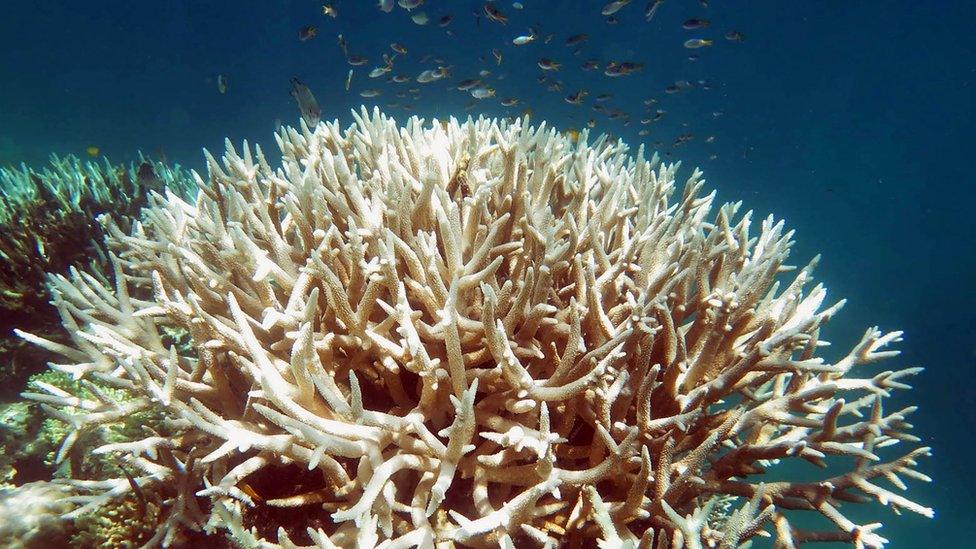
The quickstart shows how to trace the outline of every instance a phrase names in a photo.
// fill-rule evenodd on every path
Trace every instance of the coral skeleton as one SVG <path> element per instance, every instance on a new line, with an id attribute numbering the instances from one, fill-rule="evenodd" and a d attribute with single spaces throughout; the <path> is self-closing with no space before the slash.
<path id="1" fill-rule="evenodd" d="M 771 217 L 756 223 L 736 202 L 717 206 L 696 169 L 679 190 L 676 164 L 664 164 L 605 136 L 573 138 L 525 120 L 397 121 L 364 108 L 346 130 L 336 122 L 282 129 L 276 136 L 282 165 L 273 168 L 259 148 L 228 146 L 221 161 L 207 154 L 209 173 L 195 201 L 157 193 L 129 232 L 104 216 L 113 278 L 76 270 L 49 279 L 70 343 L 62 345 L 21 331 L 23 337 L 64 357 L 50 366 L 85 383 L 85 396 L 42 385 L 24 395 L 70 426 L 58 459 L 71 456 L 81 435 L 150 408 L 166 413 L 169 436 L 147 427 L 144 438 L 97 447 L 96 453 L 117 455 L 132 474 L 122 478 L 57 480 L 73 489 L 71 518 L 133 492 L 160 510 L 161 522 L 149 545 L 177 545 L 183 529 L 219 533 L 247 547 L 559 547 L 732 548 L 764 535 L 784 549 L 824 540 L 875 549 L 886 545 L 876 523 L 855 523 L 844 506 L 871 502 L 932 517 L 933 511 L 903 496 L 904 478 L 928 481 L 915 464 L 925 454 L 906 419 L 915 407 L 891 411 L 882 404 L 921 368 L 879 371 L 867 365 L 893 356 L 901 333 L 868 329 L 850 352 L 832 362 L 818 355 L 821 329 L 843 304 L 825 305 L 826 290 L 812 283 L 813 262 L 798 270 L 786 265 L 793 235 Z M 809 468 L 793 481 L 782 469 Z"/>

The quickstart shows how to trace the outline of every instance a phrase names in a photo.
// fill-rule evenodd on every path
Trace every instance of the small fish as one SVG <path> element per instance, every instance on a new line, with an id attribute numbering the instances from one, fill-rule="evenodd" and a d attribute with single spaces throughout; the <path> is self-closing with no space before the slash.
<path id="1" fill-rule="evenodd" d="M 547 58 L 540 58 L 537 64 L 543 70 L 552 71 L 556 71 L 560 69 L 561 64 Z"/>
<path id="2" fill-rule="evenodd" d="M 353 75 L 353 69 L 349 69 L 345 83 L 345 91 L 349 91 Z"/>
<path id="3" fill-rule="evenodd" d="M 648 23 L 652 20 L 658 9 L 664 0 L 650 0 L 646 6 L 644 12 L 645 19 Z"/>
<path id="4" fill-rule="evenodd" d="M 372 69 L 368 76 L 371 78 L 377 78 L 391 71 L 391 66 L 382 66 L 380 67 L 376 67 Z"/>
<path id="5" fill-rule="evenodd" d="M 429 21 L 428 15 L 424 12 L 419 12 L 411 16 L 411 20 L 416 24 L 421 26 L 426 25 Z"/>
<path id="6" fill-rule="evenodd" d="M 94 146 L 90 146 L 85 149 L 87 154 L 91 157 L 96 157 L 99 155 L 100 151 L 99 147 Z"/>
<path id="7" fill-rule="evenodd" d="M 627 75 L 640 70 L 643 68 L 643 64 L 630 62 L 620 62 L 610 61 L 604 71 L 604 74 L 609 77 L 618 77 Z"/>
<path id="8" fill-rule="evenodd" d="M 668 85 L 663 91 L 667 94 L 674 94 L 680 92 L 681 90 L 678 86 L 672 85 Z"/>
<path id="9" fill-rule="evenodd" d="M 519 102 L 520 101 L 516 98 L 506 98 L 501 100 L 501 105 L 507 107 L 516 106 Z"/>
<path id="10" fill-rule="evenodd" d="M 395 52 L 402 55 L 407 55 L 408 51 L 404 46 L 396 42 L 390 43 L 390 48 Z"/>
<path id="11" fill-rule="evenodd" d="M 476 99 L 484 99 L 494 97 L 495 93 L 495 89 L 484 87 L 478 87 L 470 90 L 470 94 Z"/>
<path id="12" fill-rule="evenodd" d="M 489 3 L 484 5 L 484 11 L 488 19 L 495 22 L 502 24 L 507 24 L 508 18 L 501 11 L 492 4 Z"/>
<path id="13" fill-rule="evenodd" d="M 611 25 L 615 25 L 619 23 L 619 19 L 615 16 L 610 16 L 606 18 L 606 23 Z"/>
<path id="14" fill-rule="evenodd" d="M 574 46 L 588 40 L 589 36 L 585 33 L 580 33 L 582 34 L 577 34 L 569 36 L 566 41 L 566 46 Z"/>
<path id="15" fill-rule="evenodd" d="M 444 78 L 450 74 L 449 70 L 445 67 L 440 67 L 437 69 L 429 69 L 422 72 L 418 76 L 416 80 L 419 83 L 429 83 Z M 415 93 L 414 88 L 408 91 Z M 418 88 L 416 92 L 420 92 Z"/>
<path id="16" fill-rule="evenodd" d="M 374 89 L 367 89 L 361 91 L 359 95 L 365 98 L 377 97 L 382 93 L 378 90 Z"/>
<path id="17" fill-rule="evenodd" d="M 710 21 L 702 19 L 692 18 L 685 20 L 682 24 L 682 28 L 688 30 L 692 30 L 704 28 L 710 26 Z"/>
<path id="18" fill-rule="evenodd" d="M 614 94 L 608 93 L 602 93 L 595 97 L 596 102 L 604 102 L 612 98 Z"/>
<path id="19" fill-rule="evenodd" d="M 524 7 L 522 3 L 520 2 L 513 2 L 512 5 L 513 9 L 521 10 Z"/>
<path id="20" fill-rule="evenodd" d="M 303 27 L 299 30 L 298 35 L 299 40 L 304 42 L 313 38 L 317 35 L 317 28 L 311 24 L 307 26 Z"/>
<path id="21" fill-rule="evenodd" d="M 441 27 L 445 27 L 449 25 L 453 20 L 453 15 L 449 14 L 447 14 L 443 16 L 438 20 L 438 25 Z"/>
<path id="22" fill-rule="evenodd" d="M 591 119 L 588 120 L 586 124 L 588 128 L 592 128 L 591 129 L 595 127 L 597 123 L 596 120 L 591 118 Z"/>
<path id="23" fill-rule="evenodd" d="M 406 75 L 400 74 L 399 74 L 392 77 L 392 81 L 396 83 L 404 83 L 410 81 L 410 77 Z"/>
<path id="24" fill-rule="evenodd" d="M 649 130 L 643 129 L 638 132 L 639 137 L 640 136 L 646 136 L 650 134 Z"/>
<path id="25" fill-rule="evenodd" d="M 713 41 L 708 39 L 694 38 L 685 41 L 683 44 L 684 47 L 690 49 L 695 49 L 703 47 L 711 46 L 713 43 Z"/>
<path id="26" fill-rule="evenodd" d="M 349 65 L 356 66 L 364 65 L 368 62 L 368 58 L 361 56 L 356 55 L 352 55 L 347 57 L 347 61 Z"/>
<path id="27" fill-rule="evenodd" d="M 466 91 L 471 89 L 482 84 L 482 81 L 478 79 L 466 79 L 458 82 L 457 89 L 460 91 Z"/>
<path id="28" fill-rule="evenodd" d="M 322 14 L 334 18 L 338 18 L 338 13 L 336 9 L 333 5 L 329 4 L 324 4 L 322 7 Z"/>
<path id="29" fill-rule="evenodd" d="M 321 110 L 310 89 L 295 76 L 291 80 L 292 88 L 290 92 L 292 96 L 298 103 L 302 117 L 306 123 L 310 128 L 314 128 L 319 122 L 321 118 Z"/>
<path id="30" fill-rule="evenodd" d="M 225 94 L 228 88 L 228 80 L 226 76 L 222 74 L 218 74 L 216 81 L 217 85 L 218 92 L 221 94 Z"/>
<path id="31" fill-rule="evenodd" d="M 601 10 L 601 14 L 605 16 L 609 16 L 615 13 L 625 6 L 630 3 L 631 0 L 614 0 L 605 5 Z"/>
<path id="32" fill-rule="evenodd" d="M 744 36 L 741 32 L 734 30 L 730 30 L 725 35 L 725 39 L 730 41 L 737 42 L 741 42 L 744 40 Z"/>
<path id="33" fill-rule="evenodd" d="M 519 36 L 512 40 L 512 43 L 517 46 L 525 45 L 535 40 L 536 36 L 533 32 L 532 34 Z"/>
<path id="34" fill-rule="evenodd" d="M 492 49 L 492 54 L 496 60 L 496 65 L 500 65 L 502 62 L 503 57 L 501 52 L 496 48 L 497 49 Z"/>
<path id="35" fill-rule="evenodd" d="M 583 100 L 588 93 L 588 92 L 584 90 L 580 90 L 575 93 L 565 98 L 566 102 L 571 104 L 578 105 L 582 104 Z"/>
<path id="36" fill-rule="evenodd" d="M 698 60 L 700 58 L 699 55 L 695 54 L 692 54 L 687 56 L 688 61 L 689 61 L 693 62 Z"/>
<path id="37" fill-rule="evenodd" d="M 345 39 L 342 34 L 337 34 L 337 43 L 342 51 L 344 56 L 348 57 L 347 43 Z"/>
<path id="38" fill-rule="evenodd" d="M 715 140 L 715 136 L 713 135 L 709 135 L 711 136 L 706 137 L 705 142 L 708 143 L 713 143 Z"/>
<path id="39" fill-rule="evenodd" d="M 581 65 L 582 69 L 588 71 L 592 70 L 596 70 L 600 68 L 600 63 L 596 60 L 587 60 Z"/>
<path id="40" fill-rule="evenodd" d="M 484 69 L 479 71 L 479 76 L 484 78 L 485 77 L 489 76 L 491 73 L 491 71 L 489 70 Z"/>
<path id="41" fill-rule="evenodd" d="M 385 13 L 389 13 L 393 10 L 394 6 L 394 0 L 379 0 L 378 5 L 379 9 Z"/>
<path id="42" fill-rule="evenodd" d="M 554 38 L 555 37 L 555 33 L 551 33 L 547 34 L 544 40 L 544 44 L 549 44 Z"/>
<path id="43" fill-rule="evenodd" d="M 398 4 L 400 7 L 409 11 L 417 7 L 422 4 L 424 0 L 398 0 Z"/>

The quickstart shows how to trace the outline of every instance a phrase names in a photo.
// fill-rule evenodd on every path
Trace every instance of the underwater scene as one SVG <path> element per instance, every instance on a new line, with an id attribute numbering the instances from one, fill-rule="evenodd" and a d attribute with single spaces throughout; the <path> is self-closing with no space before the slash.
<path id="1" fill-rule="evenodd" d="M 6 1 L 0 25 L 0 548 L 647 548 L 974 548 L 976 424 L 976 185 L 973 179 L 976 3 L 971 1 L 567 0 L 96 1 Z"/>

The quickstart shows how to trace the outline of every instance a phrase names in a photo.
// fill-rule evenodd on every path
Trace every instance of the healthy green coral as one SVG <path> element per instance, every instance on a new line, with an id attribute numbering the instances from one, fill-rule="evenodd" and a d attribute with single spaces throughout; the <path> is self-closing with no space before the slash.
<path id="1" fill-rule="evenodd" d="M 128 166 L 82 161 L 73 156 L 62 157 L 52 156 L 48 165 L 38 170 L 23 165 L 18 169 L 0 168 L 0 367 L 0 386 L 12 393 L 21 389 L 24 381 L 32 373 L 39 371 L 48 356 L 23 346 L 23 342 L 10 336 L 14 327 L 26 328 L 50 335 L 58 325 L 57 312 L 47 304 L 50 298 L 44 283 L 46 273 L 65 273 L 73 266 L 105 265 L 106 256 L 102 244 L 104 234 L 97 217 L 108 212 L 125 226 L 146 205 L 149 193 L 167 190 L 186 197 L 196 185 L 184 170 L 142 157 Z"/>

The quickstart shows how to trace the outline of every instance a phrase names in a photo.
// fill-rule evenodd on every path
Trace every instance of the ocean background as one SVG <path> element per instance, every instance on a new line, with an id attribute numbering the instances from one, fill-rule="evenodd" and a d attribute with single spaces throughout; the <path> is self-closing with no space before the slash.
<path id="1" fill-rule="evenodd" d="M 911 422 L 934 455 L 920 466 L 935 482 L 910 484 L 912 499 L 937 510 L 934 521 L 875 507 L 869 516 L 882 523 L 891 548 L 976 546 L 971 539 L 976 510 L 974 470 L 976 419 L 976 183 L 973 179 L 976 58 L 972 32 L 976 1 L 715 1 L 667 0 L 649 24 L 642 15 L 645 1 L 636 0 L 616 14 L 620 22 L 610 26 L 600 14 L 601 1 L 522 1 L 522 11 L 503 1 L 494 4 L 510 18 L 506 26 L 473 16 L 484 2 L 428 0 L 422 8 L 432 19 L 425 27 L 414 24 L 405 10 L 382 14 L 371 0 L 335 2 L 339 18 L 324 17 L 321 2 L 307 1 L 7 1 L 0 18 L 0 165 L 43 165 L 50 153 L 83 155 L 92 146 L 115 162 L 133 160 L 139 151 L 195 169 L 203 169 L 202 147 L 219 154 L 226 139 L 261 143 L 272 159 L 278 154 L 271 135 L 277 123 L 298 124 L 298 109 L 289 94 L 289 79 L 297 75 L 315 93 L 325 118 L 351 122 L 350 108 L 379 105 L 395 118 L 518 114 L 530 107 L 534 121 L 545 120 L 561 129 L 578 129 L 594 118 L 594 132 L 606 132 L 682 160 L 686 174 L 698 165 L 722 201 L 741 200 L 760 217 L 772 213 L 797 231 L 792 263 L 801 265 L 818 253 L 824 255 L 815 275 L 828 287 L 830 299 L 849 301 L 826 331 L 835 353 L 845 352 L 869 326 L 905 330 L 901 356 L 882 364 L 884 369 L 923 365 L 926 369 L 895 402 L 920 405 Z M 396 60 L 394 71 L 414 76 L 433 64 L 418 62 L 427 53 L 452 64 L 453 79 L 424 85 L 419 99 L 396 99 L 393 90 L 419 84 L 388 84 L 365 76 L 395 40 L 410 50 Z M 643 71 L 616 79 L 578 69 L 588 59 L 644 62 Z M 497 97 L 476 102 L 452 86 L 484 69 L 493 71 L 484 80 L 497 89 Z M 550 92 L 536 81 L 540 56 L 562 62 L 562 92 Z M 352 53 L 371 58 L 356 69 L 350 92 L 343 90 L 348 67 L 335 41 L 342 32 Z M 591 110 L 596 94 L 614 93 L 607 105 L 630 114 L 630 126 Z M 579 57 L 563 41 L 576 32 L 590 34 Z M 520 48 L 510 43 L 537 24 L 541 39 Z M 695 31 L 682 30 L 681 22 L 692 17 L 710 19 L 711 27 Z M 689 51 L 681 43 L 694 37 L 715 38 L 712 46 Z M 580 88 L 590 92 L 583 105 L 570 105 L 562 99 Z M 315 24 L 319 36 L 299 42 L 298 29 Z M 681 79 L 694 88 L 668 95 L 663 89 Z M 667 111 L 659 123 L 641 125 L 657 108 Z M 499 97 L 518 97 L 520 104 L 508 110 L 499 104 Z M 450 12 L 455 18 L 447 28 L 438 27 L 436 19 Z M 740 44 L 722 38 L 730 29 L 743 33 Z M 227 93 L 217 92 L 217 74 L 227 75 Z M 383 91 L 378 98 L 359 97 L 365 87 Z M 675 137 L 693 133 L 692 141 L 674 147 Z M 412 103 L 412 109 L 382 107 L 391 102 Z M 657 98 L 648 114 L 642 101 Z M 497 66 L 491 48 L 503 54 Z"/>

